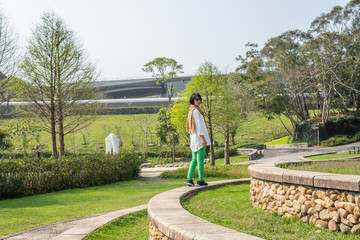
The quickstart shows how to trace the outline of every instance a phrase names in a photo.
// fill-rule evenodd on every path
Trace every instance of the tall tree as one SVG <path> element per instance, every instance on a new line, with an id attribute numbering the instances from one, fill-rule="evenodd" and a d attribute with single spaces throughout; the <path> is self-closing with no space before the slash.
<path id="1" fill-rule="evenodd" d="M 236 89 L 236 85 L 232 83 L 233 78 L 232 74 L 227 74 L 224 79 L 224 83 L 219 90 L 217 94 L 218 98 L 217 101 L 214 101 L 214 113 L 213 121 L 216 126 L 218 130 L 224 137 L 224 164 L 229 166 L 230 162 L 230 151 L 229 149 L 231 132 L 235 132 L 241 120 L 245 118 L 245 103 L 243 108 L 242 104 L 246 101 L 240 94 L 238 95 L 239 92 L 234 89 Z"/>
<path id="2" fill-rule="evenodd" d="M 182 73 L 183 65 L 178 63 L 173 59 L 171 58 L 159 57 L 145 64 L 142 70 L 145 72 L 151 73 L 153 77 L 157 79 L 157 84 L 161 85 L 163 90 L 166 89 L 165 85 L 169 80 L 173 81 L 173 78 L 177 76 L 178 73 Z M 171 100 L 173 96 L 174 91 L 174 87 L 172 86 L 171 86 L 167 94 L 168 100 L 168 108 L 170 108 Z M 163 96 L 167 93 L 162 92 Z"/>
<path id="3" fill-rule="evenodd" d="M 95 95 L 95 91 L 93 87 L 93 82 L 97 77 L 95 68 L 86 58 L 85 52 L 74 36 L 74 34 L 66 25 L 62 19 L 53 13 L 49 12 L 42 15 L 41 20 L 34 28 L 32 32 L 32 36 L 28 42 L 27 51 L 22 67 L 23 71 L 23 76 L 26 81 L 25 92 L 26 96 L 33 104 L 25 109 L 26 112 L 40 120 L 34 123 L 39 124 L 45 130 L 51 133 L 53 155 L 58 157 L 57 142 L 56 136 L 58 133 L 59 147 L 59 156 L 65 155 L 65 143 L 64 139 L 65 135 L 81 129 L 85 127 L 94 120 L 99 105 L 93 101 L 79 101 L 85 99 L 94 99 Z"/>
<path id="4" fill-rule="evenodd" d="M 294 128 L 302 121 L 309 119 L 308 107 L 306 101 L 306 95 L 312 87 L 310 79 L 304 74 L 306 67 L 306 62 L 302 56 L 302 47 L 310 38 L 309 34 L 299 30 L 292 30 L 284 33 L 277 37 L 269 39 L 261 51 L 261 53 L 266 62 L 267 66 L 275 76 L 274 80 L 277 81 L 277 93 L 288 97 L 288 104 L 284 104 L 284 110 L 282 114 L 289 118 Z"/>
<path id="5" fill-rule="evenodd" d="M 17 91 L 13 88 L 16 77 L 15 77 L 19 70 L 20 52 L 19 54 L 18 40 L 17 36 L 14 32 L 3 10 L 0 9 L 0 103 L 5 102 L 9 102 L 11 98 L 15 96 Z"/>
<path id="6" fill-rule="evenodd" d="M 216 65 L 210 62 L 206 62 L 201 64 L 196 73 L 191 79 L 189 83 L 186 86 L 183 96 L 189 99 L 192 93 L 199 93 L 202 97 L 203 103 L 201 106 L 201 108 L 204 112 L 206 116 L 206 123 L 208 127 L 209 135 L 211 143 L 210 148 L 210 161 L 212 166 L 216 165 L 215 164 L 214 153 L 214 127 L 213 123 L 214 109 L 214 102 L 219 100 L 219 92 L 223 85 L 225 84 L 224 77 L 219 70 Z M 184 115 L 187 116 L 187 114 Z"/>
<path id="7" fill-rule="evenodd" d="M 162 87 L 162 95 L 166 94 L 164 91 L 166 88 L 166 84 L 169 80 L 173 81 L 173 78 L 177 76 L 178 73 L 182 73 L 183 65 L 178 63 L 172 58 L 159 57 L 145 64 L 142 70 L 145 72 L 152 73 L 152 76 L 157 79 L 157 84 L 160 84 Z M 168 138 L 170 146 L 172 150 L 172 162 L 176 161 L 175 160 L 175 140 L 174 142 L 176 132 L 174 126 L 169 129 L 168 134 Z M 172 84 L 167 94 L 168 99 L 168 111 L 170 110 L 171 102 L 172 96 L 173 98 L 174 88 Z M 165 115 L 169 117 L 169 113 Z M 170 123 L 170 119 L 166 120 Z M 175 131 L 171 131 L 172 128 Z"/>

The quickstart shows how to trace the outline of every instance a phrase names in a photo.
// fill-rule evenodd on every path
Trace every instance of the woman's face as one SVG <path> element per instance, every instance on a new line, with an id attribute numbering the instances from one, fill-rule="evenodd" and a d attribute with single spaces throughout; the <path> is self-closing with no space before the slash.
<path id="1" fill-rule="evenodd" d="M 197 97 L 194 99 L 194 105 L 198 107 L 200 106 L 202 102 L 201 98 Z"/>

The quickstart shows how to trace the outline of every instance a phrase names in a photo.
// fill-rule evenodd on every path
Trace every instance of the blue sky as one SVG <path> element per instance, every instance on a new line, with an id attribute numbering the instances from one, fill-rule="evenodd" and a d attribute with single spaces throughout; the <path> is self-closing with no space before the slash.
<path id="1" fill-rule="evenodd" d="M 0 0 L 0 7 L 4 10 L 15 30 L 19 35 L 21 44 L 25 47 L 27 39 L 31 36 L 31 29 L 45 11 L 51 11 L 63 18 L 65 22 L 76 34 L 77 38 L 82 44 L 88 56 L 100 71 L 102 80 L 120 79 L 138 77 L 152 77 L 147 73 L 142 72 L 141 68 L 147 62 L 157 57 L 165 57 L 172 58 L 184 65 L 184 74 L 191 76 L 204 61 L 210 61 L 218 66 L 221 71 L 226 72 L 234 71 L 238 63 L 235 59 L 238 55 L 244 55 L 246 51 L 245 44 L 249 42 L 258 43 L 261 48 L 269 38 L 277 36 L 286 31 L 296 29 L 307 30 L 313 20 L 321 14 L 329 12 L 336 5 L 344 6 L 350 1 L 337 0 L 211 0 Z"/>

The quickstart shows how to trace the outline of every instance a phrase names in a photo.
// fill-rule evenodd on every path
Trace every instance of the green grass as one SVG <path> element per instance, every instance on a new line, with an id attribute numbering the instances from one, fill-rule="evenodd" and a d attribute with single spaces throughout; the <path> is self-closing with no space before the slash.
<path id="1" fill-rule="evenodd" d="M 337 159 L 353 157 L 360 157 L 360 154 L 356 153 L 355 154 L 352 150 L 351 155 L 349 152 L 345 152 L 329 154 L 325 154 L 313 156 L 307 157 L 306 158 L 313 160 L 322 160 Z"/>
<path id="2" fill-rule="evenodd" d="M 209 178 L 214 177 L 219 177 L 223 179 L 233 179 L 248 178 L 250 177 L 247 172 L 248 164 L 246 165 L 219 165 L 214 167 L 209 165 L 210 164 L 206 164 L 204 168 L 204 177 L 206 181 L 209 181 Z M 188 167 L 184 167 L 173 171 L 168 171 L 161 173 L 161 177 L 165 178 L 186 179 L 187 177 L 188 171 Z M 199 176 L 196 168 L 193 178 L 195 179 Z"/>
<path id="3" fill-rule="evenodd" d="M 285 136 L 283 137 L 269 141 L 264 143 L 266 145 L 276 145 L 287 144 L 291 144 L 292 142 L 292 138 L 293 137 Z"/>
<path id="4" fill-rule="evenodd" d="M 120 137 L 124 145 L 129 147 L 134 142 L 140 150 L 144 145 L 144 134 L 139 125 L 144 125 L 149 126 L 148 143 L 157 144 L 157 138 L 155 134 L 154 127 L 156 120 L 156 114 L 135 114 L 133 115 L 100 115 L 95 122 L 86 128 L 79 131 L 73 134 L 65 135 L 65 141 L 66 151 L 80 153 L 95 151 L 104 151 L 106 135 L 107 137 L 111 132 Z M 286 133 L 279 120 L 275 119 L 269 121 L 258 112 L 249 113 L 247 120 L 244 120 L 239 126 L 235 140 L 237 144 L 247 144 L 262 143 L 280 136 L 284 136 Z M 51 152 L 51 141 L 50 134 L 43 131 L 40 134 L 40 139 L 41 151 L 47 151 Z M 14 119 L 0 119 L 0 129 L 5 129 L 10 124 L 19 124 L 24 120 L 20 118 Z M 22 138 L 18 136 L 12 136 L 12 141 L 14 148 L 21 147 Z M 29 151 L 30 153 L 33 146 L 38 145 L 35 136 L 30 136 Z M 219 143 L 223 143 L 223 135 L 216 133 L 214 139 Z M 180 136 L 180 145 L 186 144 L 186 140 Z M 291 123 L 286 119 L 282 119 L 289 128 Z"/>
<path id="5" fill-rule="evenodd" d="M 271 212 L 256 208 L 252 208 L 252 203 L 249 194 L 249 184 L 244 184 L 235 186 L 227 186 L 214 190 L 202 192 L 191 198 L 186 200 L 183 204 L 184 208 L 193 214 L 211 222 L 217 224 L 245 233 L 269 240 L 277 240 L 282 239 L 286 240 L 293 239 L 304 239 L 308 240 L 315 239 L 329 239 L 333 240 L 344 239 L 359 239 L 359 235 L 351 234 L 343 234 L 339 232 L 332 232 L 327 230 L 316 228 L 315 226 L 303 223 L 297 218 L 282 218 Z"/>
<path id="6" fill-rule="evenodd" d="M 0 235 L 2 235 L 32 227 L 58 221 L 105 212 L 127 208 L 145 204 L 155 195 L 164 191 L 182 186 L 184 186 L 185 179 L 180 180 L 170 180 L 158 182 L 147 182 L 143 180 L 136 180 L 120 182 L 113 184 L 102 186 L 80 189 L 67 190 L 54 193 L 40 195 L 22 198 L 6 200 L 0 201 Z"/>
<path id="7" fill-rule="evenodd" d="M 285 167 L 288 169 L 305 171 L 320 172 L 326 173 L 341 174 L 360 175 L 360 161 L 355 161 L 348 160 L 344 161 L 339 161 L 323 162 L 319 162 L 307 163 L 292 165 L 294 164 L 288 165 Z"/>
<path id="8" fill-rule="evenodd" d="M 142 180 L 135 180 L 127 181 L 101 186 L 79 189 L 74 189 L 22 198 L 5 200 L 0 200 L 0 236 L 29 228 L 54 222 L 105 212 L 123 209 L 140 205 L 145 204 L 154 196 L 165 191 L 186 185 L 186 178 L 183 179 L 169 179 L 157 182 L 149 182 Z M 209 181 L 222 180 L 219 178 L 208 178 Z"/>
<path id="9" fill-rule="evenodd" d="M 229 157 L 230 161 L 230 164 L 242 162 L 248 161 L 248 155 L 244 154 L 232 156 Z M 215 164 L 216 166 L 220 165 L 224 165 L 224 158 L 220 158 L 215 160 Z"/>
<path id="10" fill-rule="evenodd" d="M 147 210 L 143 210 L 143 211 L 132 213 L 119 219 L 117 219 L 110 223 L 103 226 L 97 230 L 91 233 L 83 239 L 88 240 L 93 240 L 97 239 L 108 240 L 113 240 L 117 239 L 122 240 L 122 239 L 131 240 L 148 239 L 149 233 L 149 222 L 147 216 Z"/>

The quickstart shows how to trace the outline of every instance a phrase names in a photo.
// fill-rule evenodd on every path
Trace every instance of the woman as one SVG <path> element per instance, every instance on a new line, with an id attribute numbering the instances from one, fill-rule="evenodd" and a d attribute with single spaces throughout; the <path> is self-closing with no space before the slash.
<path id="1" fill-rule="evenodd" d="M 196 166 L 198 167 L 198 176 L 199 180 L 197 183 L 198 186 L 209 185 L 203 180 L 205 150 L 207 145 L 210 145 L 210 140 L 207 129 L 205 121 L 204 114 L 200 108 L 202 101 L 201 95 L 197 93 L 193 93 L 190 98 L 191 107 L 189 108 L 189 112 L 186 124 L 186 130 L 190 135 L 190 147 L 192 151 L 192 161 L 190 165 L 187 178 L 188 178 L 187 185 L 190 186 L 194 186 L 193 180 L 193 176 Z"/>

